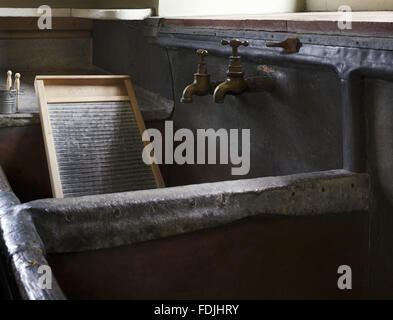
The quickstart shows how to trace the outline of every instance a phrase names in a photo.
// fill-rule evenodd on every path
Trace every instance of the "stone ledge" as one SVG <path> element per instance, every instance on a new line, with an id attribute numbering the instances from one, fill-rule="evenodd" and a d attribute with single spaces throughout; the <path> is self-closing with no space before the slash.
<path id="1" fill-rule="evenodd" d="M 0 128 L 15 127 L 21 127 L 26 126 L 39 125 L 40 123 L 40 118 L 38 113 L 18 113 L 14 114 L 0 114 Z"/>
<path id="2" fill-rule="evenodd" d="M 153 10 L 149 8 L 143 9 L 85 9 L 63 8 L 52 8 L 52 17 L 65 18 L 70 17 L 92 19 L 115 20 L 142 20 L 153 15 Z M 0 8 L 0 17 L 38 17 L 42 15 L 38 12 L 37 8 Z"/>
<path id="3" fill-rule="evenodd" d="M 342 169 L 321 172 L 307 173 L 284 176 L 269 177 L 201 184 L 103 195 L 61 199 L 48 199 L 38 200 L 25 204 L 27 213 L 31 213 L 36 226 L 48 252 L 54 253 L 77 252 L 115 247 L 174 236 L 208 228 L 216 227 L 235 222 L 248 217 L 259 216 L 268 219 L 273 217 L 318 216 L 330 214 L 340 215 L 351 212 L 363 212 L 369 210 L 369 178 L 367 174 L 356 174 Z M 58 227 L 62 228 L 62 234 L 58 235 Z M 79 236 L 81 232 L 85 235 L 83 239 Z M 99 221 L 106 221 L 105 226 Z"/>

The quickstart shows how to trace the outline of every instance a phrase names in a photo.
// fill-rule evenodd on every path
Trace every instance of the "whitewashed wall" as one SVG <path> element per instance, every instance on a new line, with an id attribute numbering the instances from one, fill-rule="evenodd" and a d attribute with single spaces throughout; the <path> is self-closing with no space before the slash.
<path id="1" fill-rule="evenodd" d="M 393 10 L 393 0 L 306 0 L 307 11 L 336 11 L 342 5 L 349 5 L 353 11 L 359 10 L 360 11 L 368 11 L 389 10 Z"/>

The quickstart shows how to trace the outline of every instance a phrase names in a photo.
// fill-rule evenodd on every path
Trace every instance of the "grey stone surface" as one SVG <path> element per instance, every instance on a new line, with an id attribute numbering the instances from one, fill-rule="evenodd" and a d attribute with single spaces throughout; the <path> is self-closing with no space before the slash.
<path id="1" fill-rule="evenodd" d="M 135 92 L 141 112 L 145 121 L 150 121 L 165 120 L 171 117 L 174 107 L 174 101 L 166 98 L 160 95 L 145 89 L 136 85 L 134 85 Z"/>
<path id="2" fill-rule="evenodd" d="M 38 272 L 38 268 L 42 265 L 49 265 L 45 257 L 45 249 L 40 237 L 37 232 L 30 214 L 24 210 L 27 209 L 22 205 L 12 191 L 0 166 L 0 233 L 1 235 L 0 242 L 3 248 L 7 249 L 5 253 L 15 276 L 22 298 L 33 300 L 57 300 L 65 298 L 55 278 L 52 278 L 52 289 L 43 289 L 39 287 L 40 282 L 39 280 L 42 274 Z"/>
<path id="3" fill-rule="evenodd" d="M 26 212 L 31 212 L 35 224 L 48 252 L 52 253 L 75 252 L 120 246 L 172 236 L 222 225 L 252 216 L 278 217 L 283 216 L 315 216 L 327 214 L 342 214 L 346 212 L 365 211 L 369 206 L 369 183 L 367 174 L 355 174 L 342 170 L 324 172 L 213 183 L 170 188 L 147 190 L 116 194 L 65 199 L 55 199 L 39 200 L 25 204 Z"/>
<path id="4" fill-rule="evenodd" d="M 40 118 L 38 113 L 18 113 L 16 114 L 7 115 L 3 114 L 0 114 L 0 128 L 13 127 L 27 126 L 34 125 L 40 125 Z"/>

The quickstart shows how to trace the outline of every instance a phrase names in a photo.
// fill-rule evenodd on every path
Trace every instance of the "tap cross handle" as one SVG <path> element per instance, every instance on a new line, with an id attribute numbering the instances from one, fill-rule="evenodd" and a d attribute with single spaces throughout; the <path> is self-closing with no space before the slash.
<path id="1" fill-rule="evenodd" d="M 207 74 L 207 69 L 205 59 L 206 56 L 208 56 L 208 51 L 204 49 L 199 49 L 195 52 L 200 56 L 200 62 L 198 66 L 198 73 L 201 74 Z"/>
<path id="2" fill-rule="evenodd" d="M 205 63 L 205 57 L 208 56 L 208 51 L 204 49 L 198 49 L 196 52 L 200 57 L 201 60 L 200 61 L 201 63 Z"/>
<path id="3" fill-rule="evenodd" d="M 249 44 L 249 42 L 247 41 L 242 41 L 237 39 L 233 39 L 229 40 L 223 39 L 221 42 L 222 45 L 228 45 L 232 47 L 232 52 L 233 50 L 232 56 L 234 57 L 238 57 L 238 47 L 241 46 L 247 47 Z"/>

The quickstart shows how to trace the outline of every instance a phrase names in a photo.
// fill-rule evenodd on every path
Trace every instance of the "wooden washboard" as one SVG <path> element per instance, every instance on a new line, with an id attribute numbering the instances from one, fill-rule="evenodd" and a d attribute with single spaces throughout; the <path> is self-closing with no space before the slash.
<path id="1" fill-rule="evenodd" d="M 146 129 L 129 76 L 37 76 L 35 80 L 35 86 L 38 102 L 53 195 L 56 198 L 72 197 L 130 191 L 165 187 L 158 165 L 154 164 L 149 166 L 142 161 L 142 152 L 144 145 L 141 136 Z"/>

